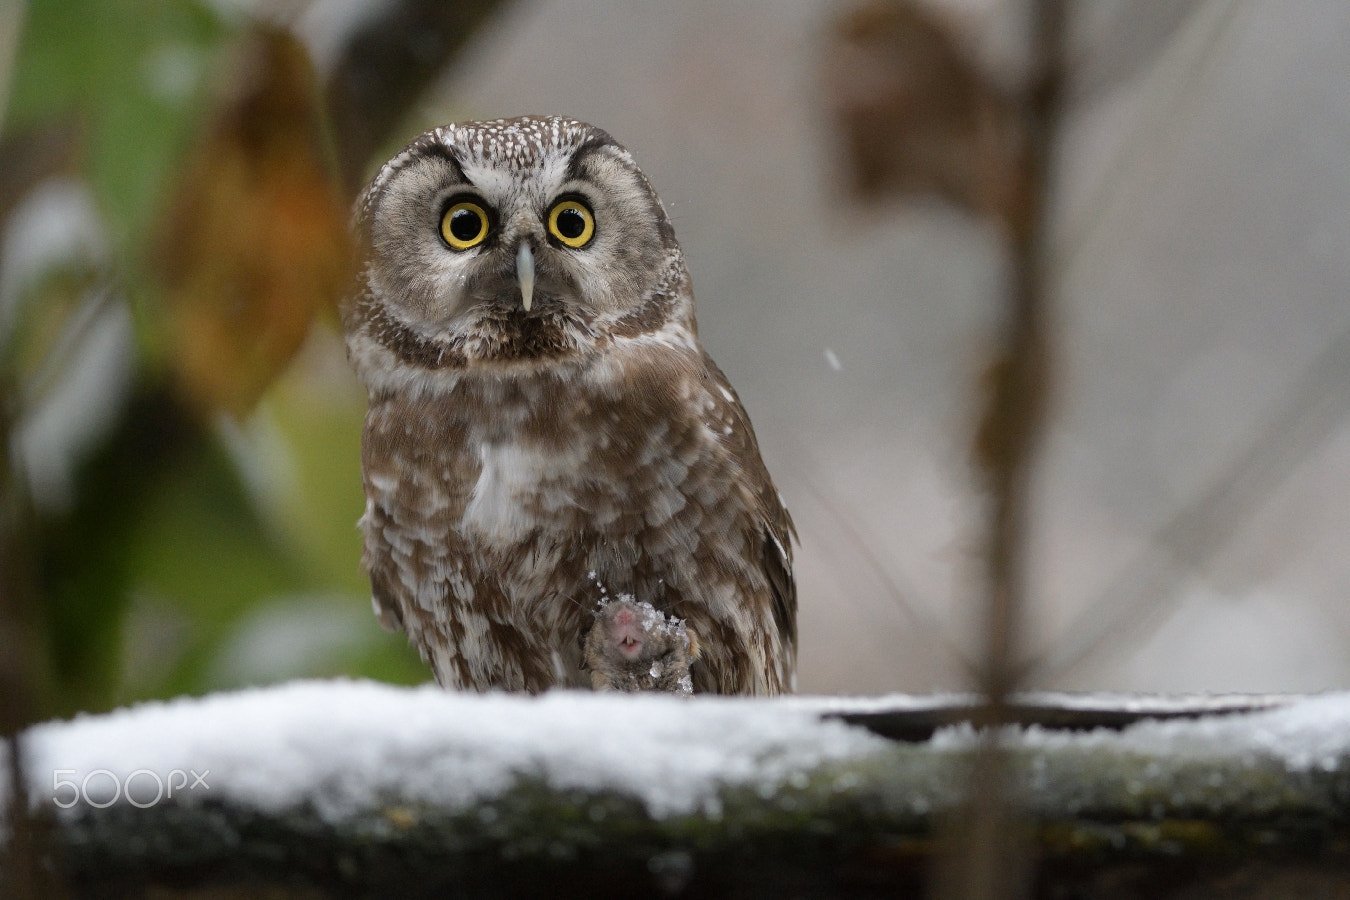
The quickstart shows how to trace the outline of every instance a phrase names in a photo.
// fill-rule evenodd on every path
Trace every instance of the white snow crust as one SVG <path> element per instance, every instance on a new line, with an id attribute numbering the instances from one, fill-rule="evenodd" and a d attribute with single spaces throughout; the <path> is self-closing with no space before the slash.
<path id="1" fill-rule="evenodd" d="M 769 788 L 822 763 L 859 758 L 886 750 L 888 742 L 838 722 L 822 720 L 808 704 L 790 708 L 771 701 L 739 698 L 682 698 L 661 694 L 617 695 L 558 690 L 541 696 L 447 692 L 431 685 L 411 689 L 358 681 L 302 681 L 274 687 L 145 704 L 107 714 L 39 725 L 30 730 L 25 753 L 33 802 L 51 803 L 55 773 L 79 784 L 90 771 L 108 770 L 92 783 L 105 788 L 140 769 L 166 778 L 175 770 L 206 772 L 211 797 L 274 813 L 309 802 L 326 819 L 337 821 L 392 803 L 429 804 L 448 810 L 463 809 L 502 793 L 521 776 L 538 777 L 553 789 L 613 790 L 642 799 L 651 814 L 660 817 L 691 812 L 713 802 L 723 784 Z M 151 776 L 142 775 L 140 787 L 153 788 Z"/>
<path id="2" fill-rule="evenodd" d="M 489 802 L 524 777 L 538 779 L 553 790 L 612 791 L 640 799 L 655 818 L 720 810 L 718 792 L 727 786 L 748 786 L 766 796 L 823 764 L 880 763 L 892 788 L 914 808 L 934 809 L 959 793 L 960 771 L 941 762 L 972 749 L 979 738 L 969 726 L 944 727 L 925 745 L 898 746 L 854 727 L 821 718 L 822 713 L 928 709 L 962 701 L 961 696 L 855 698 L 795 697 L 774 700 L 556 691 L 541 696 L 453 693 L 432 686 L 405 688 L 354 681 L 307 681 L 198 698 L 186 698 L 37 726 L 28 732 L 26 754 L 32 804 L 51 803 L 54 773 L 76 783 L 99 769 L 104 784 L 146 770 L 166 779 L 174 769 L 204 773 L 211 798 L 273 814 L 307 804 L 328 821 L 343 821 L 396 804 L 431 805 L 450 812 Z M 1257 712 L 1139 723 L 1120 731 L 1071 732 L 1008 728 L 1005 746 L 1031 764 L 1038 807 L 1078 808 L 1170 799 L 1217 807 L 1252 802 L 1244 771 L 1300 773 L 1331 771 L 1350 764 L 1350 692 L 1306 697 L 1144 697 L 1120 695 L 1027 695 L 1020 700 L 1064 707 L 1159 711 L 1268 706 Z M 1280 794 L 1274 782 L 1259 791 Z"/>
<path id="3" fill-rule="evenodd" d="M 1270 695 L 1236 696 L 1190 699 L 1157 698 L 1156 703 L 1133 697 L 1127 703 L 1118 695 L 1114 704 L 1082 702 L 1084 707 L 1156 712 L 1202 707 L 1219 713 L 1244 703 L 1270 707 L 1254 713 L 1209 715 L 1202 718 L 1141 721 L 1118 732 L 1106 729 L 1078 732 L 1037 728 L 1008 730 L 1009 748 L 1056 754 L 1103 752 L 1119 757 L 1129 756 L 1154 759 L 1156 769 L 1174 769 L 1196 763 L 1245 767 L 1271 762 L 1289 772 L 1332 771 L 1350 764 L 1350 693 L 1330 693 L 1321 695 L 1282 698 Z M 933 750 L 963 749 L 979 739 L 968 725 L 939 730 L 932 739 Z M 1056 695 L 1039 695 L 1042 699 L 1056 700 Z"/>

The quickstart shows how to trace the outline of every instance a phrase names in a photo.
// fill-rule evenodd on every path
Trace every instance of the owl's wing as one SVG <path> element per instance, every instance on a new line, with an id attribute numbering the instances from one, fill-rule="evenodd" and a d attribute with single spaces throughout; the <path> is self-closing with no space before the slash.
<path id="1" fill-rule="evenodd" d="M 797 592 L 790 559 L 785 558 L 786 546 L 771 534 L 766 533 L 763 548 L 763 567 L 770 586 L 773 616 L 783 643 L 795 656 L 797 644 Z"/>
<path id="2" fill-rule="evenodd" d="M 376 580 L 373 572 L 371 581 L 372 589 L 372 606 L 376 617 L 382 627 L 387 631 L 395 633 L 404 630 L 403 614 L 382 582 Z"/>
<path id="3" fill-rule="evenodd" d="M 373 611 L 381 626 L 390 633 L 405 630 L 402 611 L 397 601 L 394 587 L 397 583 L 397 574 L 393 569 L 391 549 L 383 537 L 383 516 L 373 503 L 369 503 L 366 511 L 358 524 L 364 535 L 364 544 L 362 564 L 369 576 Z"/>
<path id="4" fill-rule="evenodd" d="M 721 370 L 704 349 L 703 363 L 714 390 L 709 393 L 725 398 L 726 404 L 721 411 L 730 426 L 723 443 L 736 456 L 747 481 L 755 490 L 762 531 L 759 563 L 769 585 L 770 610 L 782 644 L 791 655 L 794 667 L 797 643 L 797 591 L 792 569 L 792 542 L 797 538 L 793 522 L 762 460 L 753 428 L 738 396 Z"/>

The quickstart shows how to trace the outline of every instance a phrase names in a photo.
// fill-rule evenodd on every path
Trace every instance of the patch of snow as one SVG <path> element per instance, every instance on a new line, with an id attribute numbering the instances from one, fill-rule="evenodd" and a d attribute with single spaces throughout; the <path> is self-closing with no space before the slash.
<path id="1" fill-rule="evenodd" d="M 1102 710 L 1146 714 L 1227 712 L 1245 709 L 1284 706 L 1296 699 L 1282 694 L 1144 694 L 1109 692 L 1046 692 L 1022 692 L 1010 698 L 1012 703 L 1025 706 L 1044 706 L 1068 710 Z M 860 713 L 915 712 L 959 706 L 973 706 L 981 702 L 978 694 L 964 692 L 937 692 L 928 694 L 888 694 L 868 696 L 797 696 L 781 698 L 778 702 L 805 705 L 822 712 Z"/>
<path id="2" fill-rule="evenodd" d="M 876 777 L 879 789 L 918 816 L 955 802 L 965 782 L 964 760 L 979 738 L 969 724 L 940 729 L 927 744 L 894 744 L 821 715 L 826 712 L 919 711 L 971 699 L 960 695 L 863 698 L 798 697 L 761 699 L 556 691 L 540 696 L 446 692 L 431 685 L 410 690 L 367 682 L 307 681 L 270 688 L 159 703 L 35 726 L 26 743 L 31 802 L 40 806 L 73 796 L 91 776 L 86 800 L 100 804 L 108 789 L 131 782 L 148 791 L 177 772 L 200 774 L 208 788 L 178 792 L 188 802 L 207 797 L 272 815 L 308 804 L 330 822 L 348 821 L 394 804 L 431 805 L 452 812 L 489 802 L 524 779 L 538 779 L 553 790 L 612 791 L 639 799 L 654 817 L 718 812 L 720 790 L 745 786 L 768 799 L 782 786 L 799 786 L 821 764 L 868 765 L 840 776 L 854 786 Z M 1032 809 L 1070 815 L 1079 810 L 1148 816 L 1166 809 L 1257 810 L 1315 808 L 1326 801 L 1312 776 L 1350 766 L 1350 692 L 1309 697 L 1146 698 L 1115 695 L 1028 695 L 1021 700 L 1061 707 L 1149 710 L 1232 709 L 1236 703 L 1278 703 L 1265 711 L 1138 723 L 1123 730 L 1079 732 L 1008 728 L 1005 742 L 1022 769 Z"/>
<path id="3" fill-rule="evenodd" d="M 1014 732 L 1010 746 L 1034 751 L 1107 750 L 1114 754 L 1153 758 L 1172 767 L 1202 761 L 1208 764 L 1231 763 L 1247 766 L 1263 760 L 1275 762 L 1290 772 L 1304 772 L 1316 767 L 1329 770 L 1350 762 L 1350 694 L 1340 693 L 1300 698 L 1269 710 L 1245 714 L 1214 715 L 1203 718 L 1142 721 L 1117 732 L 1104 729 L 1083 733 L 1035 728 Z M 942 729 L 934 735 L 933 746 L 939 749 L 973 741 L 975 735 L 969 728 Z"/>
<path id="4" fill-rule="evenodd" d="M 888 742 L 838 722 L 822 721 L 810 705 L 786 706 L 774 701 L 730 698 L 685 699 L 660 693 L 635 697 L 558 690 L 541 696 L 454 693 L 430 685 L 410 690 L 369 682 L 303 681 L 276 687 L 155 703 L 33 727 L 26 743 L 27 770 L 34 804 L 51 804 L 57 779 L 79 783 L 91 773 L 112 785 L 143 769 L 167 779 L 175 771 L 205 773 L 210 797 L 274 813 L 309 803 L 329 821 L 342 821 L 389 803 L 433 804 L 445 810 L 463 809 L 501 794 L 521 776 L 542 778 L 552 789 L 613 790 L 641 799 L 654 817 L 691 813 L 713 802 L 723 785 L 744 785 L 769 790 L 824 763 L 856 759 L 887 750 Z"/>
<path id="5" fill-rule="evenodd" d="M 1324 781 L 1326 775 L 1350 766 L 1350 693 L 1285 699 L 1281 705 L 1260 712 L 1212 715 L 1203 718 L 1141 721 L 1120 731 L 1104 729 L 1082 732 L 1033 728 L 1005 730 L 1003 744 L 1023 773 L 1024 800 L 1035 814 L 1070 817 L 1084 811 L 1096 816 L 1161 818 L 1206 809 L 1210 815 L 1263 816 L 1323 810 L 1338 789 Z M 933 754 L 965 757 L 980 738 L 968 724 L 938 730 L 929 745 Z"/>

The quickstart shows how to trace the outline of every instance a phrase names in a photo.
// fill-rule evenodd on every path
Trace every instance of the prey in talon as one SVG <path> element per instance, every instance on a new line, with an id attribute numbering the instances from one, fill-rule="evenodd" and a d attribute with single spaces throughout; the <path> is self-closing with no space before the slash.
<path id="1" fill-rule="evenodd" d="M 592 686 L 594 690 L 627 692 L 656 691 L 690 695 L 694 689 L 689 667 L 698 659 L 699 649 L 697 642 L 682 620 L 667 616 L 648 603 L 623 597 L 603 602 L 596 613 L 596 620 L 583 640 L 583 666 L 589 670 Z"/>

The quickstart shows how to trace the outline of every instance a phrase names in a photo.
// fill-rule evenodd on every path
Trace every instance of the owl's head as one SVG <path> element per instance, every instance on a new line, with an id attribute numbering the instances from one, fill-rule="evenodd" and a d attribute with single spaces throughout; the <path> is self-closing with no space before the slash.
<path id="1" fill-rule="evenodd" d="M 423 134 L 381 168 L 357 205 L 355 229 L 363 250 L 362 291 L 346 313 L 349 339 L 360 367 L 362 340 L 378 344 L 405 365 L 439 368 L 540 363 L 587 351 L 615 339 L 676 327 L 693 332 L 687 272 L 666 211 L 628 152 L 598 128 L 564 117 L 524 117 L 506 120 L 454 123 Z"/>

